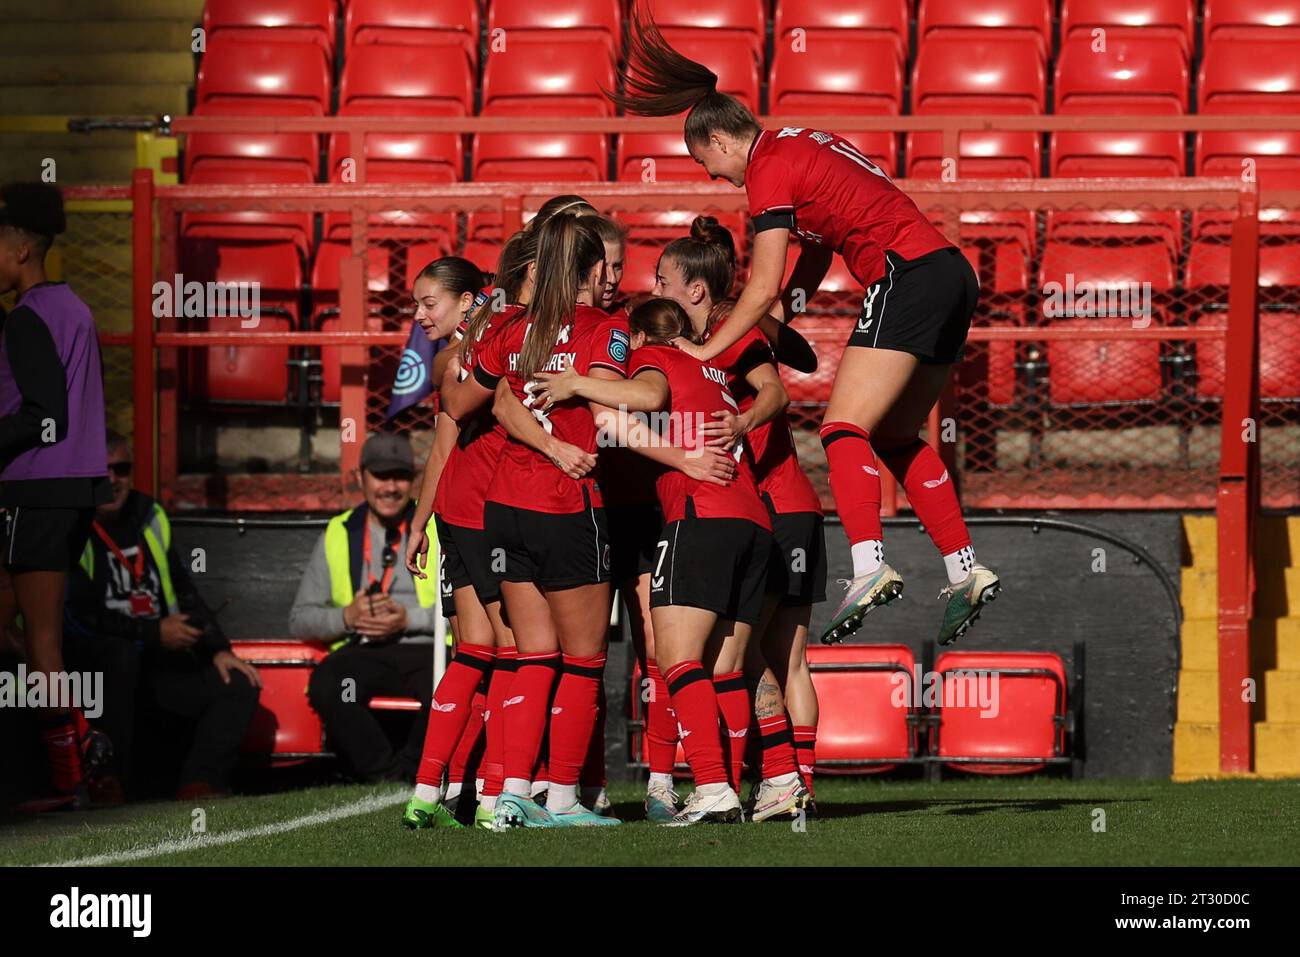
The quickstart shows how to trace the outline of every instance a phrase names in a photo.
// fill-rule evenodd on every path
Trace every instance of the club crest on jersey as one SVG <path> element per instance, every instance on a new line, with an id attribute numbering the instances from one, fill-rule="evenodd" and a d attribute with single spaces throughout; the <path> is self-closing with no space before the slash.
<path id="1" fill-rule="evenodd" d="M 619 363 L 626 362 L 630 348 L 630 338 L 628 333 L 620 329 L 611 329 L 607 352 L 610 358 Z"/>

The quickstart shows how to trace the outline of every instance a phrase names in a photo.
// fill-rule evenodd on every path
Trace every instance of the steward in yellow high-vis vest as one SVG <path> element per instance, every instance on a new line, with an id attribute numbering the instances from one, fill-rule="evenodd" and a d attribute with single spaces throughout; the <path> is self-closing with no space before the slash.
<path id="1" fill-rule="evenodd" d="M 433 690 L 433 639 L 441 612 L 436 575 L 417 580 L 406 567 L 406 556 L 415 508 L 410 498 L 415 472 L 409 441 L 401 435 L 371 435 L 362 450 L 358 480 L 365 502 L 332 518 L 308 558 L 290 614 L 289 629 L 294 637 L 328 641 L 332 652 L 314 668 L 308 684 L 308 699 L 321 717 L 330 749 L 340 757 L 346 769 L 361 780 L 411 779 L 419 760 L 428 706 Z M 389 727 L 379 721 L 369 702 L 378 697 L 416 697 L 424 707 L 412 719 L 405 744 L 389 740 Z M 430 558 L 431 571 L 436 569 L 436 555 Z"/>

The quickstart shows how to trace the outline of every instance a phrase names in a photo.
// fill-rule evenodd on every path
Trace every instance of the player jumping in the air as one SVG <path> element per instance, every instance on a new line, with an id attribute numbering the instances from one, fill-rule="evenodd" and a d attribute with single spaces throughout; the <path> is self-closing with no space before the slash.
<path id="1" fill-rule="evenodd" d="M 624 92 L 609 97 L 628 113 L 663 117 L 687 112 L 684 131 L 687 148 L 710 176 L 746 189 L 755 234 L 750 278 L 731 313 L 702 347 L 683 340 L 677 345 L 706 361 L 726 351 L 771 311 L 791 321 L 798 290 L 816 291 L 836 251 L 866 289 L 862 309 L 842 356 L 820 434 L 829 464 L 831 489 L 851 545 L 854 570 L 844 598 L 822 638 L 836 642 L 857 629 L 868 611 L 901 596 L 903 580 L 883 559 L 879 468 L 883 463 L 905 488 L 910 503 L 943 557 L 950 584 L 939 595 L 948 599 L 937 641 L 946 645 L 962 635 L 1001 588 L 997 575 L 977 562 L 953 484 L 940 456 L 919 438 L 919 430 L 959 361 L 979 292 L 977 278 L 962 254 L 933 227 L 913 202 L 847 140 L 833 133 L 797 127 L 765 131 L 744 104 L 717 89 L 717 75 L 669 47 L 648 15 L 633 7 Z M 788 283 L 781 289 L 790 239 L 799 239 L 803 249 Z"/>

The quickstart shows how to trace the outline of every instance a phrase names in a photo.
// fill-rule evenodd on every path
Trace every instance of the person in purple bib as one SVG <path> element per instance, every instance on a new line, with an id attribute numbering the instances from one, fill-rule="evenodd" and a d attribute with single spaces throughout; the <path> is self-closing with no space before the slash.
<path id="1" fill-rule="evenodd" d="M 21 182 L 0 188 L 0 295 L 17 292 L 17 299 L 0 332 L 0 507 L 6 512 L 0 554 L 11 587 L 0 589 L 0 619 L 6 628 L 22 614 L 28 672 L 48 675 L 64 671 L 62 650 L 65 579 L 87 543 L 95 508 L 112 500 L 107 473 L 106 430 L 100 345 L 90 308 L 64 283 L 46 279 L 45 257 L 66 224 L 61 193 L 51 185 Z M 87 726 L 80 710 L 86 702 L 56 701 L 44 711 L 42 725 L 54 792 L 79 806 L 87 803 L 82 752 Z"/>

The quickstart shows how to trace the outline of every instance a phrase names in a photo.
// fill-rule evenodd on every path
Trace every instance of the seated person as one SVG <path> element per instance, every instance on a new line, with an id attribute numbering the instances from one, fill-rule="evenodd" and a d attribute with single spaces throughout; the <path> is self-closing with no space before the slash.
<path id="1" fill-rule="evenodd" d="M 128 792 L 140 792 L 152 769 L 136 750 L 137 731 L 174 727 L 169 717 L 187 718 L 185 753 L 165 756 L 164 765 L 180 757 L 178 799 L 189 800 L 226 793 L 247 730 L 257 705 L 261 681 L 255 668 L 232 653 L 229 642 L 190 580 L 187 562 L 174 550 L 168 518 L 159 504 L 131 487 L 131 448 L 123 437 L 110 431 L 107 444 L 112 500 L 97 509 L 91 536 L 69 580 L 64 647 L 68 670 L 104 673 L 102 716 L 95 722 L 111 741 L 115 764 Z"/>
<path id="2" fill-rule="evenodd" d="M 358 481 L 365 503 L 334 517 L 318 541 L 307 564 L 290 613 L 289 631 L 296 638 L 320 638 L 333 642 L 331 653 L 314 668 L 308 689 L 309 699 L 323 722 L 330 747 L 352 775 L 361 780 L 413 780 L 421 752 L 433 682 L 433 636 L 439 608 L 435 576 L 414 580 L 404 562 L 414 505 L 410 497 L 415 471 L 412 447 L 405 435 L 373 434 L 363 446 Z M 396 750 L 368 703 L 375 696 L 412 697 L 421 702 L 404 742 Z"/>

